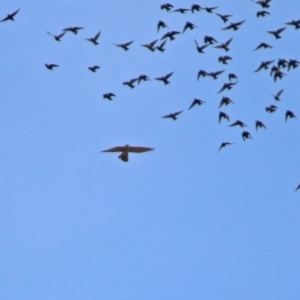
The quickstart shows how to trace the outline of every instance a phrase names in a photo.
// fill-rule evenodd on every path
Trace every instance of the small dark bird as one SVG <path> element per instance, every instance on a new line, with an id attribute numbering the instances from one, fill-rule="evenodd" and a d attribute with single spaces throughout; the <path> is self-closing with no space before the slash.
<path id="1" fill-rule="evenodd" d="M 203 50 L 210 45 L 208 44 L 206 44 L 200 47 L 196 40 L 197 39 L 194 39 L 196 46 L 198 52 L 201 53 L 205 53 Z"/>
<path id="2" fill-rule="evenodd" d="M 200 105 L 199 106 L 203 104 L 204 102 L 205 104 L 205 101 L 198 99 L 195 98 L 191 104 L 189 108 L 190 109 L 196 105 Z"/>
<path id="3" fill-rule="evenodd" d="M 274 95 L 275 94 L 270 94 L 273 96 L 276 101 L 280 101 L 281 100 L 280 97 L 281 93 L 282 95 L 283 89 L 281 89 L 281 90 Z"/>
<path id="4" fill-rule="evenodd" d="M 232 23 L 228 26 L 221 29 L 224 30 L 228 30 L 233 29 L 235 31 L 239 29 L 239 25 L 240 26 L 246 21 L 244 20 L 239 22 L 233 23 Z"/>
<path id="5" fill-rule="evenodd" d="M 194 30 L 192 29 L 197 28 L 197 26 L 192 23 L 187 21 L 183 29 L 182 33 L 184 33 L 187 29 Z"/>
<path id="6" fill-rule="evenodd" d="M 274 75 L 272 74 L 274 73 L 281 70 L 280 69 L 279 67 L 274 65 L 274 67 L 273 65 L 270 71 L 270 76 Z"/>
<path id="7" fill-rule="evenodd" d="M 271 14 L 267 11 L 263 10 L 262 11 L 258 11 L 256 14 L 257 17 L 266 17 L 264 16 L 269 15 Z"/>
<path id="8" fill-rule="evenodd" d="M 162 118 L 171 118 L 175 121 L 177 118 L 177 116 L 183 112 L 183 110 L 178 112 L 172 113 L 171 113 L 168 115 L 163 116 Z"/>
<path id="9" fill-rule="evenodd" d="M 262 121 L 256 120 L 256 125 L 255 123 L 256 130 L 257 132 L 259 128 L 263 128 L 266 129 L 266 127 L 264 123 Z"/>
<path id="10" fill-rule="evenodd" d="M 92 67 L 88 67 L 89 70 L 93 72 L 96 72 L 98 68 L 99 70 L 100 67 L 96 65 Z"/>
<path id="11" fill-rule="evenodd" d="M 224 105 L 226 105 L 226 106 L 231 103 L 235 104 L 234 103 L 229 97 L 223 97 L 220 102 L 219 107 L 219 108 Z"/>
<path id="12" fill-rule="evenodd" d="M 218 77 L 217 76 L 223 73 L 225 70 L 221 70 L 219 71 L 207 73 L 207 76 L 210 76 L 214 78 L 212 79 L 217 79 Z"/>
<path id="13" fill-rule="evenodd" d="M 273 48 L 273 47 L 266 43 L 262 42 L 254 49 L 254 51 L 259 49 L 262 48 L 266 49 L 267 48 Z"/>
<path id="14" fill-rule="evenodd" d="M 155 79 L 155 80 L 162 81 L 163 81 L 165 85 L 169 84 L 168 78 L 169 79 L 171 77 L 174 72 L 172 72 L 168 74 L 167 75 L 156 78 Z"/>
<path id="15" fill-rule="evenodd" d="M 132 146 L 127 145 L 123 146 L 119 146 L 104 150 L 101 152 L 121 152 L 121 154 L 117 157 L 120 159 L 125 162 L 128 162 L 128 156 L 130 152 L 133 153 L 141 153 L 154 150 L 154 148 L 146 147 Z"/>
<path id="16" fill-rule="evenodd" d="M 134 84 L 138 79 L 136 78 L 134 79 L 132 79 L 128 81 L 123 82 L 123 85 L 126 85 L 130 87 L 130 88 L 134 88 L 135 87 Z"/>
<path id="17" fill-rule="evenodd" d="M 86 38 L 86 40 L 91 42 L 95 45 L 98 45 L 99 43 L 97 41 L 101 33 L 101 31 L 99 31 L 94 37 L 90 38 Z"/>
<path id="18" fill-rule="evenodd" d="M 103 98 L 105 99 L 112 100 L 114 100 L 111 98 L 117 96 L 115 94 L 110 92 L 110 93 L 103 94 Z"/>
<path id="19" fill-rule="evenodd" d="M 295 20 L 297 21 L 293 20 L 284 24 L 289 25 L 296 27 L 294 28 L 296 29 L 300 29 L 300 20 Z"/>
<path id="20" fill-rule="evenodd" d="M 270 61 L 262 61 L 262 63 L 260 65 L 254 72 L 257 72 L 261 70 L 262 69 L 266 69 L 264 70 L 268 69 L 268 66 L 276 60 L 272 60 Z"/>
<path id="21" fill-rule="evenodd" d="M 137 78 L 138 82 L 139 85 L 141 81 L 148 81 L 151 79 L 146 75 L 143 74 L 141 75 Z"/>
<path id="22" fill-rule="evenodd" d="M 155 48 L 161 52 L 164 52 L 165 50 L 164 45 L 165 45 L 167 40 L 163 41 L 159 46 L 155 46 L 157 47 Z"/>
<path id="23" fill-rule="evenodd" d="M 265 108 L 267 112 L 272 113 L 276 111 L 277 110 L 277 106 L 273 105 L 269 105 L 271 106 Z"/>
<path id="24" fill-rule="evenodd" d="M 262 8 L 269 8 L 270 7 L 269 2 L 271 2 L 271 0 L 258 1 L 254 1 L 252 0 L 252 2 L 256 3 L 262 6 Z"/>
<path id="25" fill-rule="evenodd" d="M 215 7 L 209 7 L 203 8 L 209 13 L 213 13 L 213 10 L 217 9 L 219 6 Z"/>
<path id="26" fill-rule="evenodd" d="M 188 11 L 190 11 L 190 9 L 180 8 L 177 9 L 172 11 L 173 12 L 178 12 L 184 14 Z"/>
<path id="27" fill-rule="evenodd" d="M 231 88 L 232 90 L 233 85 L 237 84 L 237 82 L 233 83 L 229 82 L 231 83 L 224 83 L 222 88 L 220 89 L 218 93 L 220 93 L 224 91 L 226 89 L 230 90 Z"/>
<path id="28" fill-rule="evenodd" d="M 218 152 L 223 148 L 229 145 L 233 145 L 233 143 L 227 142 L 222 142 L 219 148 Z"/>
<path id="29" fill-rule="evenodd" d="M 176 31 L 170 31 L 172 32 L 168 32 L 160 39 L 162 40 L 168 38 L 170 38 L 171 41 L 175 39 L 175 38 L 174 36 L 178 34 L 180 34 L 180 32 Z"/>
<path id="30" fill-rule="evenodd" d="M 1 22 L 8 21 L 9 20 L 14 21 L 14 18 L 18 12 L 19 12 L 20 8 L 19 9 L 12 13 L 13 14 L 8 14 L 5 18 L 0 21 Z"/>
<path id="31" fill-rule="evenodd" d="M 62 30 L 63 31 L 68 32 L 66 31 L 72 32 L 76 35 L 80 29 L 81 30 L 85 28 L 81 27 L 69 27 Z"/>
<path id="32" fill-rule="evenodd" d="M 228 47 L 231 42 L 233 38 L 230 39 L 224 43 L 219 44 L 221 45 L 215 46 L 214 47 L 214 48 L 223 49 L 227 52 L 228 51 L 230 50 Z"/>
<path id="33" fill-rule="evenodd" d="M 142 44 L 143 47 L 147 48 L 151 51 L 153 51 L 151 52 L 155 51 L 156 48 L 154 46 L 158 40 L 157 38 L 156 40 L 148 44 Z"/>
<path id="34" fill-rule="evenodd" d="M 199 11 L 203 8 L 201 6 L 197 4 L 193 4 L 191 8 L 192 13 L 194 13 L 194 11 Z"/>
<path id="35" fill-rule="evenodd" d="M 292 68 L 294 69 L 297 68 L 300 63 L 300 62 L 294 59 L 290 59 L 288 62 L 288 67 L 287 65 L 288 71 Z"/>
<path id="36" fill-rule="evenodd" d="M 247 131 L 243 131 L 242 136 L 243 140 L 245 141 L 247 139 L 251 138 L 252 140 L 252 138 L 251 134 Z"/>
<path id="37" fill-rule="evenodd" d="M 295 114 L 291 111 L 289 110 L 287 110 L 285 114 L 285 120 L 286 122 L 288 118 L 296 118 Z"/>
<path id="38" fill-rule="evenodd" d="M 296 191 L 300 189 L 300 183 L 295 190 Z"/>
<path id="39" fill-rule="evenodd" d="M 60 66 L 56 64 L 45 64 L 46 68 L 50 70 L 53 70 L 53 68 L 58 67 Z"/>
<path id="40" fill-rule="evenodd" d="M 231 83 L 231 79 L 232 80 L 234 79 L 238 81 L 238 77 L 233 73 L 229 73 L 228 76 L 228 77 Z"/>
<path id="41" fill-rule="evenodd" d="M 46 32 L 50 35 L 53 36 L 56 41 L 62 41 L 60 39 L 65 35 L 66 31 L 65 31 L 59 35 L 54 35 L 49 32 Z"/>
<path id="42" fill-rule="evenodd" d="M 157 32 L 158 32 L 160 28 L 169 28 L 166 23 L 160 20 L 157 25 Z"/>
<path id="43" fill-rule="evenodd" d="M 126 51 L 130 50 L 129 49 L 129 46 L 135 41 L 133 40 L 131 41 L 126 43 L 120 44 L 114 44 L 114 45 L 123 49 Z"/>
<path id="44" fill-rule="evenodd" d="M 217 43 L 217 40 L 211 36 L 205 36 L 204 39 L 204 43 L 207 44 L 212 44 Z"/>
<path id="45" fill-rule="evenodd" d="M 216 15 L 220 17 L 223 21 L 225 24 L 228 20 L 232 15 L 223 15 L 216 13 Z"/>
<path id="46" fill-rule="evenodd" d="M 237 121 L 233 123 L 230 125 L 228 126 L 231 127 L 238 126 L 243 127 L 247 127 L 247 125 L 242 122 L 243 121 L 238 120 Z"/>
<path id="47" fill-rule="evenodd" d="M 267 31 L 268 33 L 273 34 L 276 39 L 277 39 L 281 38 L 280 33 L 284 31 L 286 28 L 287 27 L 284 27 L 277 30 L 273 31 Z"/>
<path id="48" fill-rule="evenodd" d="M 161 10 L 162 10 L 166 9 L 164 10 L 169 11 L 173 8 L 173 5 L 169 3 L 168 3 L 161 5 Z"/>
<path id="49" fill-rule="evenodd" d="M 278 59 L 278 60 L 277 64 L 278 68 L 283 68 L 287 67 L 288 63 L 289 62 L 285 59 Z"/>
<path id="50" fill-rule="evenodd" d="M 229 119 L 230 119 L 228 115 L 225 113 L 220 111 L 219 114 L 219 124 L 224 117 L 225 120 L 226 118 L 229 123 Z"/>
<path id="51" fill-rule="evenodd" d="M 198 81 L 201 76 L 203 77 L 210 76 L 208 75 L 210 74 L 205 71 L 200 69 L 198 72 L 197 79 Z"/>
<path id="52" fill-rule="evenodd" d="M 288 75 L 279 70 L 275 70 L 274 73 L 273 78 L 275 83 L 277 78 L 282 79 L 284 75 L 285 76 Z"/>
<path id="53" fill-rule="evenodd" d="M 229 56 L 221 56 L 218 58 L 218 62 L 222 63 L 223 64 L 228 64 L 227 61 L 227 60 L 231 60 L 233 59 Z"/>

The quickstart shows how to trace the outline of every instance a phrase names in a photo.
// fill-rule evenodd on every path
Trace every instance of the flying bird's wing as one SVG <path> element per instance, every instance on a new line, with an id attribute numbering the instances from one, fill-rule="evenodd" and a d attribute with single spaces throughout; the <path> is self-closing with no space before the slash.
<path id="1" fill-rule="evenodd" d="M 124 150 L 124 146 L 116 146 L 118 147 L 114 147 L 106 150 L 100 151 L 103 152 L 123 152 Z"/>
<path id="2" fill-rule="evenodd" d="M 100 31 L 95 35 L 94 39 L 96 42 L 99 37 L 101 33 L 101 31 Z"/>
<path id="3" fill-rule="evenodd" d="M 172 72 L 170 73 L 163 77 L 166 79 L 166 80 L 170 78 L 174 72 Z"/>
<path id="4" fill-rule="evenodd" d="M 153 151 L 154 149 L 155 148 L 146 147 L 130 146 L 128 150 L 128 152 L 141 153 L 149 151 Z"/>

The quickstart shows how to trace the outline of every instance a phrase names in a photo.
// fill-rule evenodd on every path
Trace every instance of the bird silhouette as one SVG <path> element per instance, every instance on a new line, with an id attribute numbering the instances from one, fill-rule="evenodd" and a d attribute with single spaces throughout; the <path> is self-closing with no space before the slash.
<path id="1" fill-rule="evenodd" d="M 228 60 L 232 60 L 233 59 L 229 56 L 221 56 L 219 57 L 218 58 L 218 62 L 219 62 L 223 64 L 229 64 L 227 62 Z"/>
<path id="2" fill-rule="evenodd" d="M 278 107 L 274 105 L 271 105 L 265 108 L 267 112 L 272 113 L 276 111 Z"/>
<path id="3" fill-rule="evenodd" d="M 163 81 L 165 85 L 169 84 L 170 82 L 168 80 L 172 75 L 174 72 L 172 72 L 168 74 L 167 75 L 156 78 L 155 79 L 155 80 L 162 81 Z"/>
<path id="4" fill-rule="evenodd" d="M 103 98 L 105 99 L 112 100 L 114 100 L 111 98 L 117 96 L 115 94 L 110 92 L 110 93 L 103 94 Z"/>
<path id="5" fill-rule="evenodd" d="M 194 30 L 192 29 L 196 28 L 198 27 L 196 25 L 192 23 L 187 21 L 183 29 L 182 33 L 184 33 L 187 29 Z"/>
<path id="6" fill-rule="evenodd" d="M 207 103 L 205 101 L 195 98 L 188 109 L 190 110 L 192 108 L 196 105 L 200 105 L 199 106 L 203 104 L 203 103 Z"/>
<path id="7" fill-rule="evenodd" d="M 266 49 L 267 48 L 274 48 L 268 44 L 264 42 L 261 42 L 254 50 L 254 51 L 262 48 Z"/>
<path id="8" fill-rule="evenodd" d="M 165 45 L 167 40 L 163 41 L 159 46 L 155 46 L 157 47 L 155 48 L 161 52 L 164 52 L 165 50 L 164 45 Z"/>
<path id="9" fill-rule="evenodd" d="M 177 118 L 177 116 L 183 112 L 183 110 L 178 112 L 172 113 L 171 113 L 162 117 L 163 118 L 170 118 L 174 120 L 174 122 Z"/>
<path id="10" fill-rule="evenodd" d="M 271 31 L 266 31 L 269 33 L 273 35 L 275 35 L 273 36 L 277 39 L 281 38 L 280 33 L 284 31 L 286 28 L 287 27 L 282 27 L 284 28 L 281 28 L 277 30 Z"/>
<path id="11" fill-rule="evenodd" d="M 150 79 L 147 75 L 143 74 L 141 75 L 137 78 L 138 82 L 139 85 L 141 81 L 149 81 Z"/>
<path id="12" fill-rule="evenodd" d="M 95 45 L 98 45 L 99 43 L 97 41 L 101 33 L 101 31 L 99 31 L 95 36 L 90 38 L 89 38 L 84 39 L 91 42 Z"/>
<path id="13" fill-rule="evenodd" d="M 161 39 L 162 40 L 168 38 L 172 41 L 173 40 L 176 38 L 174 36 L 178 34 L 180 34 L 180 32 L 176 31 L 169 31 L 171 32 L 167 32 L 166 35 L 165 33 Z"/>
<path id="14" fill-rule="evenodd" d="M 237 121 L 233 123 L 230 125 L 228 126 L 231 127 L 238 126 L 243 127 L 247 127 L 247 125 L 241 121 L 239 120 L 237 120 Z"/>
<path id="15" fill-rule="evenodd" d="M 214 46 L 214 48 L 223 49 L 227 52 L 228 51 L 230 50 L 228 47 L 231 42 L 233 38 L 230 39 L 224 43 L 219 44 L 221 45 Z"/>
<path id="16" fill-rule="evenodd" d="M 281 100 L 280 97 L 281 93 L 282 95 L 283 89 L 280 90 L 280 91 L 275 94 L 272 94 L 271 92 L 271 94 L 274 98 L 276 101 L 280 101 Z"/>
<path id="17" fill-rule="evenodd" d="M 90 67 L 87 68 L 91 71 L 94 72 L 98 71 L 97 70 L 97 69 L 101 68 L 97 65 L 94 66 Z"/>
<path id="18" fill-rule="evenodd" d="M 251 134 L 247 131 L 243 131 L 242 136 L 243 140 L 245 141 L 247 139 L 251 138 L 252 140 L 252 138 Z"/>
<path id="19" fill-rule="evenodd" d="M 204 39 L 204 43 L 207 44 L 212 44 L 217 43 L 217 41 L 214 37 L 210 36 L 205 36 Z"/>
<path id="20" fill-rule="evenodd" d="M 123 49 L 126 51 L 130 50 L 129 49 L 129 47 L 134 41 L 133 40 L 131 41 L 126 43 L 118 44 L 114 44 L 114 45 Z"/>
<path id="21" fill-rule="evenodd" d="M 219 104 L 219 108 L 224 105 L 226 105 L 226 106 L 230 104 L 231 103 L 235 104 L 234 103 L 229 97 L 223 97 L 220 102 Z"/>
<path id="22" fill-rule="evenodd" d="M 50 70 L 53 70 L 53 68 L 58 67 L 60 66 L 56 64 L 47 64 L 45 63 L 46 68 Z"/>
<path id="23" fill-rule="evenodd" d="M 188 11 L 190 11 L 190 9 L 180 8 L 174 10 L 171 12 L 178 12 L 182 14 L 184 14 Z"/>
<path id="24" fill-rule="evenodd" d="M 207 46 L 208 48 L 209 44 L 206 44 L 202 46 L 199 46 L 199 45 L 196 40 L 197 39 L 194 39 L 196 46 L 198 52 L 201 53 L 206 53 L 203 51 Z"/>
<path id="25" fill-rule="evenodd" d="M 56 41 L 62 41 L 60 39 L 65 35 L 66 31 L 65 31 L 62 33 L 58 35 L 55 35 L 47 31 L 48 34 L 52 36 L 53 36 Z"/>
<path id="26" fill-rule="evenodd" d="M 255 127 L 256 127 L 256 131 L 258 131 L 259 128 L 263 128 L 266 129 L 266 127 L 264 123 L 262 121 L 256 120 Z"/>
<path id="27" fill-rule="evenodd" d="M 197 79 L 198 81 L 200 77 L 204 77 L 209 76 L 209 75 L 210 74 L 205 71 L 201 69 L 198 71 Z"/>
<path id="28" fill-rule="evenodd" d="M 153 52 L 153 50 L 154 52 L 156 48 L 154 46 L 158 40 L 157 38 L 156 40 L 155 40 L 150 43 L 146 44 L 142 44 L 142 46 L 148 49 Z"/>
<path id="29" fill-rule="evenodd" d="M 14 18 L 18 12 L 19 12 L 20 8 L 19 9 L 12 13 L 7 15 L 7 16 L 0 21 L 0 22 L 4 22 L 9 20 L 14 21 Z"/>
<path id="30" fill-rule="evenodd" d="M 229 82 L 231 83 L 224 83 L 223 86 L 218 92 L 219 93 L 223 92 L 225 89 L 229 89 L 228 90 L 232 89 L 233 85 L 237 84 L 237 82 L 233 83 Z"/>
<path id="31" fill-rule="evenodd" d="M 135 78 L 133 79 L 132 79 L 128 81 L 123 82 L 123 85 L 126 85 L 130 87 L 130 88 L 134 88 L 134 86 L 135 88 L 134 83 L 139 79 Z"/>
<path id="32" fill-rule="evenodd" d="M 235 31 L 239 29 L 239 25 L 240 26 L 246 21 L 244 20 L 239 22 L 233 23 L 230 24 L 230 25 L 223 28 L 221 29 L 224 30 L 228 30 L 233 29 Z"/>
<path id="33" fill-rule="evenodd" d="M 230 83 L 234 78 L 237 82 L 238 80 L 237 74 L 236 76 L 234 73 L 229 73 L 228 76 Z"/>
<path id="34" fill-rule="evenodd" d="M 194 11 L 199 11 L 203 8 L 201 6 L 197 4 L 193 4 L 191 8 L 192 13 L 194 13 Z"/>
<path id="35" fill-rule="evenodd" d="M 219 71 L 207 73 L 207 77 L 208 76 L 214 77 L 212 78 L 215 79 L 215 80 L 219 78 L 217 77 L 225 71 L 226 70 L 221 70 Z"/>
<path id="36" fill-rule="evenodd" d="M 300 20 L 293 20 L 284 24 L 294 26 L 295 29 L 299 29 L 300 27 Z"/>
<path id="37" fill-rule="evenodd" d="M 295 191 L 296 191 L 300 189 L 300 184 L 296 187 Z"/>
<path id="38" fill-rule="evenodd" d="M 270 61 L 262 61 L 260 65 L 254 72 L 257 72 L 263 69 L 266 69 L 264 70 L 268 69 L 268 66 L 276 60 L 272 60 Z"/>
<path id="39" fill-rule="evenodd" d="M 288 67 L 288 71 L 290 71 L 291 67 L 293 69 L 297 68 L 300 63 L 300 62 L 294 59 L 290 59 L 288 62 L 287 69 Z"/>
<path id="40" fill-rule="evenodd" d="M 229 145 L 233 145 L 233 143 L 227 142 L 222 142 L 219 148 L 217 153 L 223 148 Z"/>
<path id="41" fill-rule="evenodd" d="M 285 120 L 286 122 L 288 118 L 296 118 L 295 114 L 291 111 L 289 110 L 287 110 L 285 114 Z"/>
<path id="42" fill-rule="evenodd" d="M 226 119 L 227 119 L 228 123 L 230 118 L 226 113 L 225 113 L 221 111 L 219 113 L 219 124 L 223 118 Z"/>
<path id="43" fill-rule="evenodd" d="M 258 18 L 261 17 L 265 17 L 266 15 L 270 15 L 270 12 L 263 10 L 262 11 L 258 11 L 256 14 L 256 15 Z"/>
<path id="44" fill-rule="evenodd" d="M 63 31 L 67 32 L 68 31 L 74 33 L 76 35 L 80 29 L 81 30 L 85 28 L 83 27 L 69 27 L 62 30 Z"/>
<path id="45" fill-rule="evenodd" d="M 232 15 L 224 15 L 216 13 L 216 15 L 220 17 L 223 21 L 225 24 L 228 20 Z"/>
<path id="46" fill-rule="evenodd" d="M 166 23 L 160 20 L 159 21 L 157 25 L 157 33 L 160 29 L 161 28 L 169 28 Z"/>
<path id="47" fill-rule="evenodd" d="M 215 7 L 205 7 L 204 9 L 209 13 L 213 13 L 213 10 L 217 9 L 219 6 Z"/>
<path id="48" fill-rule="evenodd" d="M 278 60 L 277 64 L 278 68 L 284 68 L 288 66 L 288 61 L 285 59 L 278 59 Z"/>
<path id="49" fill-rule="evenodd" d="M 276 82 L 277 78 L 282 79 L 284 75 L 285 76 L 288 75 L 284 73 L 280 70 L 275 70 L 273 76 L 274 82 Z"/>
<path id="50" fill-rule="evenodd" d="M 173 7 L 173 5 L 169 3 L 165 3 L 167 4 L 162 4 L 161 6 L 161 10 L 163 10 L 170 11 Z"/>
<path id="51" fill-rule="evenodd" d="M 261 5 L 262 8 L 269 8 L 270 7 L 269 2 L 271 2 L 271 0 L 266 0 L 258 1 L 254 1 L 252 0 L 252 2 L 256 3 L 260 5 Z"/>

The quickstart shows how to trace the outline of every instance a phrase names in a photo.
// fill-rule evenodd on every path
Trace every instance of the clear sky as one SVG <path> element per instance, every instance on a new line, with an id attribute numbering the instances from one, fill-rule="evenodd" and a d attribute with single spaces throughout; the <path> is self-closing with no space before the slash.
<path id="1" fill-rule="evenodd" d="M 269 69 L 254 72 L 262 61 L 274 60 L 274 66 L 279 58 L 300 60 L 300 30 L 283 23 L 300 19 L 300 3 L 296 0 L 272 0 L 266 17 L 257 18 L 256 13 L 261 7 L 249 0 L 200 1 L 202 7 L 220 6 L 213 12 L 233 15 L 226 24 L 215 14 L 204 11 L 182 14 L 160 10 L 161 1 L 124 0 L 48 1 L 3 0 L 0 7 L 0 19 L 20 8 L 15 20 L 0 23 L 1 90 L 0 167 L 0 300 L 50 300 L 105 299 L 109 300 L 254 299 L 300 299 L 300 191 L 294 192 L 300 181 L 300 146 L 299 67 L 293 70 L 281 69 L 286 75 L 274 82 Z M 187 20 L 198 27 L 177 35 L 174 41 L 167 40 L 164 53 L 149 50 L 141 46 L 160 38 L 169 30 L 182 31 Z M 105 149 L 126 144 L 156 148 L 151 152 L 130 155 L 127 164 L 118 159 L 118 153 L 100 153 Z M 208 46 L 203 55 L 197 52 L 194 39 L 202 46 L 204 35 L 212 36 L 221 44 L 233 37 L 228 52 Z M 230 91 L 218 92 L 227 80 L 229 72 L 238 75 L 238 82 Z M 137 84 L 133 89 L 121 84 L 142 74 L 146 74 L 151 80 Z M 67 32 L 58 43 L 48 32 L 59 35 L 65 27 L 85 27 L 76 34 Z M 200 69 L 210 72 L 224 70 L 217 80 L 202 76 L 197 82 L 197 74 Z M 246 20 L 237 31 L 220 30 L 231 22 L 237 22 Z M 190 8 L 193 2 L 173 0 L 174 8 Z M 169 85 L 153 79 L 172 72 Z M 285 27 L 280 40 L 266 32 Z M 218 108 L 222 96 L 228 97 L 235 103 Z M 222 54 L 233 58 L 226 66 L 217 61 Z M 176 121 L 160 117 L 183 110 Z M 261 41 L 270 44 L 273 48 L 253 51 Z M 219 110 L 230 116 L 230 121 L 218 122 Z M 127 52 L 113 44 L 125 43 L 134 40 Z M 287 109 L 293 111 L 298 118 L 284 121 Z M 85 40 L 96 35 L 101 30 L 97 46 Z M 206 102 L 187 110 L 195 97 Z M 255 130 L 255 120 L 263 121 L 267 129 Z M 156 32 L 158 20 L 164 21 L 169 27 Z M 278 107 L 276 112 L 268 114 L 264 108 L 272 104 Z M 111 101 L 104 99 L 102 94 L 112 92 L 117 96 Z M 248 127 L 227 127 L 239 119 Z M 242 130 L 248 131 L 253 138 L 242 141 Z M 272 95 L 282 89 L 281 101 L 275 101 Z M 53 71 L 46 69 L 45 63 L 59 64 Z M 234 143 L 217 153 L 222 142 Z M 95 74 L 87 69 L 98 64 L 100 68 Z"/>

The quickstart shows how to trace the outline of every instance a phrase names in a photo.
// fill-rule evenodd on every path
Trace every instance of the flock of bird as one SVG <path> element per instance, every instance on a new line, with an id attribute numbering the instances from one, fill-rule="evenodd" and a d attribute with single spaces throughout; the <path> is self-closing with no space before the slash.
<path id="1" fill-rule="evenodd" d="M 276 82 L 286 76 L 288 72 L 297 68 L 300 63 L 297 59 L 280 59 L 276 63 L 275 60 L 262 61 L 254 72 L 270 70 L 270 75 L 273 79 Z M 230 51 L 230 47 L 233 37 L 223 42 L 218 42 L 213 36 L 205 36 L 201 45 L 195 38 L 194 40 L 197 52 L 201 54 L 209 47 L 213 47 L 225 51 L 226 55 L 222 55 L 218 57 L 218 62 L 223 65 L 227 65 L 233 59 L 226 53 Z M 165 3 L 160 6 L 161 10 L 171 13 L 185 14 L 189 12 L 193 13 L 203 11 L 217 16 L 226 24 L 233 15 L 226 14 L 222 14 L 215 12 L 219 7 L 202 7 L 198 4 L 194 4 L 189 8 L 175 8 L 169 3 Z M 140 45 L 152 52 L 157 51 L 164 52 L 167 40 L 174 41 L 178 35 L 185 33 L 188 30 L 194 30 L 198 26 L 190 22 L 186 23 L 181 31 L 167 31 L 161 38 L 145 44 Z M 129 153 L 140 153 L 155 150 L 149 147 L 132 146 L 127 145 L 114 147 L 101 152 L 121 152 L 119 157 L 122 161 L 127 162 Z M 238 76 L 233 73 L 228 73 L 228 82 L 225 82 L 216 93 L 222 93 L 227 90 L 229 91 L 238 84 Z M 58 43 L 69 32 L 76 35 L 84 27 L 69 27 L 62 29 L 62 32 L 56 35 L 47 31 Z M 255 1 L 251 0 L 263 8 L 256 13 L 257 18 L 269 16 L 269 11 L 271 0 L 263 0 Z M 225 69 L 212 72 L 200 69 L 197 74 L 196 78 L 198 81 L 202 78 L 209 78 L 218 79 L 218 76 L 225 72 Z M 123 85 L 133 89 L 137 83 L 138 85 L 142 82 L 151 80 L 147 75 L 141 74 L 140 76 L 123 82 Z M 220 30 L 228 30 L 237 31 L 244 24 L 246 20 L 241 20 L 237 22 L 232 22 Z M 171 72 L 153 79 L 168 85 L 174 72 Z M 286 29 L 286 26 L 266 32 L 272 35 L 278 40 Z M 101 30 L 93 36 L 84 39 L 96 46 L 98 46 Z M 114 45 L 126 51 L 130 50 L 134 40 Z M 219 108 L 235 103 L 227 96 L 223 96 L 219 104 Z M 162 118 L 167 118 L 175 121 L 183 111 L 183 110 L 163 115 Z M 18 9 L 1 20 L 0 22 L 13 21 L 20 9 Z M 219 123 L 225 120 L 229 123 L 230 117 L 225 111 L 219 111 Z M 227 126 L 244 128 L 248 126 L 239 119 Z M 164 21 L 159 20 L 157 24 L 157 31 L 169 29 L 169 27 Z M 285 23 L 285 25 L 292 26 L 296 29 L 300 29 L 300 20 L 293 20 Z M 195 98 L 188 109 L 205 104 L 205 101 Z M 266 125 L 260 120 L 255 120 L 255 127 L 257 132 L 260 129 L 266 129 Z M 254 50 L 273 48 L 273 46 L 262 41 Z M 272 113 L 276 112 L 278 107 L 273 103 L 265 108 L 267 113 Z M 296 119 L 295 113 L 288 109 L 285 113 L 285 121 L 292 118 Z M 252 139 L 252 135 L 249 131 L 243 130 L 241 134 L 243 140 Z M 113 100 L 116 96 L 113 92 L 103 93 L 103 98 L 109 100 Z M 278 92 L 272 95 L 275 101 L 279 102 L 284 89 L 280 89 Z M 53 63 L 45 63 L 45 67 L 49 70 L 53 70 L 60 65 Z M 217 152 L 234 143 L 226 141 L 221 143 Z M 87 68 L 92 72 L 96 72 L 101 66 L 95 65 Z M 295 191 L 300 189 L 299 183 Z"/>

